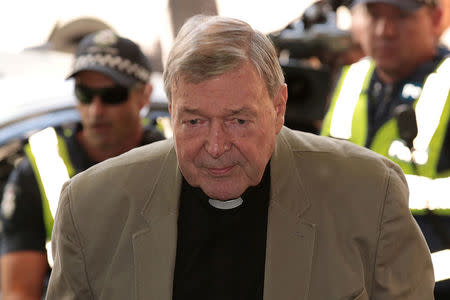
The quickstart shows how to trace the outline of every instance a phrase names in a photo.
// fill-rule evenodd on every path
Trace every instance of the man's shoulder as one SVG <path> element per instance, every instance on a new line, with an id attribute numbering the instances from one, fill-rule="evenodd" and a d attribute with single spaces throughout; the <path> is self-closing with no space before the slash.
<path id="1" fill-rule="evenodd" d="M 386 173 L 389 169 L 393 169 L 400 174 L 401 170 L 395 163 L 381 155 L 371 150 L 347 141 L 330 137 L 320 136 L 308 133 L 287 129 L 283 131 L 282 136 L 285 140 L 296 157 L 300 160 L 306 159 L 316 164 L 321 165 L 326 164 L 333 165 L 337 168 L 341 166 L 344 168 L 343 172 L 346 172 L 345 167 L 358 166 L 370 169 L 372 173 L 377 174 L 376 170 L 382 173 Z M 366 173 L 368 170 L 364 170 Z"/>
<path id="2" fill-rule="evenodd" d="M 113 211 L 118 207 L 124 205 L 125 200 L 128 206 L 136 207 L 142 207 L 153 189 L 160 180 L 162 173 L 169 168 L 173 167 L 174 175 L 176 171 L 176 156 L 173 147 L 172 139 L 156 142 L 136 148 L 116 157 L 103 161 L 76 175 L 69 180 L 63 188 L 60 206 L 65 206 L 72 202 L 73 214 L 81 215 L 86 214 L 86 218 L 90 217 L 95 218 L 93 214 L 87 214 L 86 211 L 106 210 Z"/>
<path id="3" fill-rule="evenodd" d="M 84 184 L 102 186 L 118 184 L 120 185 L 133 180 L 137 181 L 154 176 L 157 172 L 167 160 L 173 150 L 173 144 L 172 139 L 168 139 L 155 142 L 135 148 L 121 155 L 105 160 L 74 176 L 71 180 L 75 186 Z M 126 173 L 128 177 L 124 177 Z"/>
<path id="4" fill-rule="evenodd" d="M 282 135 L 289 144 L 292 150 L 298 152 L 327 153 L 333 156 L 359 156 L 380 159 L 382 156 L 364 147 L 357 145 L 346 140 L 343 140 L 330 137 L 315 135 L 315 134 L 298 131 L 285 128 Z"/>
<path id="5" fill-rule="evenodd" d="M 115 169 L 132 168 L 139 165 L 143 163 L 149 163 L 161 161 L 162 158 L 168 154 L 173 147 L 172 139 L 165 140 L 161 140 L 150 143 L 133 149 L 127 152 L 112 158 L 108 159 L 97 164 L 90 168 L 88 172 L 108 172 L 115 171 Z"/>
<path id="6" fill-rule="evenodd" d="M 281 137 L 286 141 L 284 149 L 290 149 L 281 159 L 277 160 L 284 168 L 277 166 L 277 176 L 284 176 L 289 173 L 289 180 L 291 184 L 296 183 L 303 189 L 314 207 L 337 207 L 359 211 L 364 210 L 379 209 L 386 200 L 386 191 L 391 183 L 397 185 L 401 191 L 396 195 L 404 201 L 406 197 L 407 185 L 406 180 L 400 167 L 390 160 L 366 148 L 351 143 L 347 141 L 290 130 L 284 130 Z"/>

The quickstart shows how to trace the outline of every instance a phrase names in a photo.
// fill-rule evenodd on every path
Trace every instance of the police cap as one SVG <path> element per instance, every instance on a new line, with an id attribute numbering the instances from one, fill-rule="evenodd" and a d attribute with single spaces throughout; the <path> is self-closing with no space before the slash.
<path id="1" fill-rule="evenodd" d="M 67 78 L 72 78 L 82 71 L 94 71 L 102 73 L 110 77 L 119 84 L 125 86 L 130 87 L 139 82 L 146 83 L 149 81 L 151 73 L 151 67 L 148 59 L 137 44 L 126 38 L 119 36 L 111 30 L 103 30 L 88 35 L 82 39 L 77 48 L 73 69 Z"/>

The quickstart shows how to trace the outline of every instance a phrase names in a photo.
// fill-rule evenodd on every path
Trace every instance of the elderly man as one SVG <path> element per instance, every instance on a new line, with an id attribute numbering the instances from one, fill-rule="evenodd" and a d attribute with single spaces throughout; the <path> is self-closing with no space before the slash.
<path id="1" fill-rule="evenodd" d="M 349 143 L 291 130 L 283 126 L 288 91 L 274 48 L 266 36 L 239 20 L 216 16 L 193 16 L 180 30 L 167 61 L 164 78 L 173 127 L 173 139 L 146 146 L 100 164 L 73 178 L 64 186 L 54 229 L 53 243 L 55 264 L 50 281 L 48 299 L 345 299 L 431 299 L 434 281 L 430 256 L 424 239 L 408 209 L 408 189 L 401 170 L 389 160 L 368 150 Z"/>

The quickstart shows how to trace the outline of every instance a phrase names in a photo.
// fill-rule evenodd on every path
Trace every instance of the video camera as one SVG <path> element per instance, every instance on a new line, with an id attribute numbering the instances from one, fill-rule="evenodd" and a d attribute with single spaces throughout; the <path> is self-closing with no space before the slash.
<path id="1" fill-rule="evenodd" d="M 314 123 L 323 119 L 328 96 L 330 91 L 333 74 L 336 69 L 337 57 L 352 47 L 353 43 L 350 32 L 337 28 L 337 9 L 341 6 L 350 6 L 351 0 L 345 0 L 335 1 L 331 0 L 325 1 L 321 0 L 314 3 L 306 9 L 302 16 L 280 31 L 268 34 L 278 50 L 280 63 L 283 69 L 288 87 L 289 101 L 288 99 L 285 120 L 285 124 L 291 128 L 314 133 L 318 133 L 318 126 Z"/>

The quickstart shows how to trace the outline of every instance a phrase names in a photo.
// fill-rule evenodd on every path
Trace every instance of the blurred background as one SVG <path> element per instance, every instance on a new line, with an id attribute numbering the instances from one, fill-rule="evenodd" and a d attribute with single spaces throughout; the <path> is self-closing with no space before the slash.
<path id="1" fill-rule="evenodd" d="M 66 1 L 46 0 L 35 2 L 19 0 L 7 4 L 3 3 L 0 12 L 0 28 L 2 39 L 0 46 L 0 52 L 11 52 L 16 53 L 31 47 L 40 47 L 46 45 L 50 48 L 67 51 L 71 49 L 80 35 L 103 25 L 93 23 L 97 22 L 113 28 L 120 34 L 138 42 L 150 56 L 158 56 L 161 50 L 165 54 L 170 47 L 173 37 L 186 18 L 196 13 L 219 14 L 243 19 L 263 32 L 270 32 L 281 28 L 297 17 L 314 1 L 308 0 L 299 1 L 285 0 L 274 1 L 202 0 L 185 1 L 177 0 L 139 1 L 135 0 L 124 1 L 108 1 L 104 0 L 90 1 L 86 0 L 74 1 Z"/>

